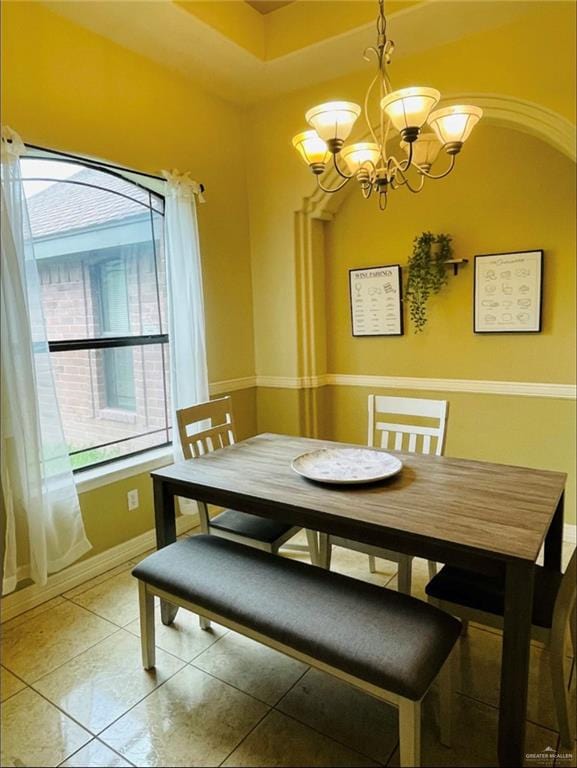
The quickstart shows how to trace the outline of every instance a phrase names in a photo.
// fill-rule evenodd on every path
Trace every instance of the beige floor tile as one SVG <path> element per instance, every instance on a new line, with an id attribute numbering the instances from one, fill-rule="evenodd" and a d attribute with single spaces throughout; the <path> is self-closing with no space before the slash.
<path id="1" fill-rule="evenodd" d="M 26 684 L 10 672 L 3 667 L 0 667 L 0 701 L 4 701 L 13 695 L 26 687 Z"/>
<path id="2" fill-rule="evenodd" d="M 459 659 L 460 674 L 457 685 L 458 690 L 473 698 L 498 707 L 499 699 L 502 643 L 501 636 L 471 626 L 466 637 L 462 638 L 459 645 Z M 548 651 L 532 645 L 531 650 L 528 705 L 527 716 L 529 720 L 547 728 L 557 729 L 556 718 L 552 693 Z M 576 687 L 572 686 L 573 697 Z"/>
<path id="3" fill-rule="evenodd" d="M 425 601 L 427 600 L 425 588 L 429 580 L 428 563 L 426 560 L 419 558 L 414 558 L 412 564 L 411 595 Z M 385 587 L 392 589 L 398 589 L 396 574 L 386 582 Z"/>
<path id="4" fill-rule="evenodd" d="M 267 707 L 253 698 L 192 667 L 186 667 L 152 693 L 100 735 L 100 739 L 137 766 L 217 766 L 237 745 L 267 711 Z"/>
<path id="5" fill-rule="evenodd" d="M 71 599 L 106 581 L 116 575 L 130 570 L 133 566 L 131 562 L 127 562 L 103 573 L 95 577 L 64 593 L 63 596 L 68 599 Z"/>
<path id="6" fill-rule="evenodd" d="M 146 671 L 142 668 L 139 639 L 120 629 L 118 632 L 95 645 L 35 683 L 34 688 L 96 735 L 185 665 L 183 661 L 161 650 L 157 650 L 155 670 Z"/>
<path id="7" fill-rule="evenodd" d="M 169 626 L 162 625 L 158 603 L 155 612 L 155 632 L 156 646 L 188 662 L 201 653 L 223 636 L 228 630 L 212 621 L 210 630 L 200 630 L 198 616 L 184 609 L 180 609 L 173 624 Z M 140 637 L 140 620 L 136 619 L 124 628 L 132 633 Z"/>
<path id="8" fill-rule="evenodd" d="M 126 766 L 130 768 L 131 764 L 95 738 L 71 757 L 61 764 L 61 768 L 122 768 Z"/>
<path id="9" fill-rule="evenodd" d="M 24 624 L 8 622 L 3 627 L 2 650 L 2 662 L 4 666 L 27 682 L 31 683 L 77 655 L 117 630 L 116 626 L 68 601 L 63 601 L 51 610 L 36 615 Z"/>
<path id="10" fill-rule="evenodd" d="M 497 753 L 498 710 L 458 694 L 455 704 L 453 739 L 451 748 L 444 747 L 439 740 L 438 715 L 438 702 L 435 694 L 431 693 L 426 697 L 423 708 L 422 731 L 422 765 L 437 768 L 441 766 L 448 768 L 455 766 L 459 768 L 494 766 L 498 766 Z M 558 734 L 528 722 L 526 733 L 526 747 L 527 753 L 541 754 L 547 747 L 557 748 Z M 533 758 L 526 761 L 527 766 L 552 765 L 552 760 Z M 399 766 L 399 754 L 397 749 L 388 765 Z"/>
<path id="11" fill-rule="evenodd" d="M 334 546 L 332 551 L 331 570 L 348 576 L 379 585 L 384 585 L 396 572 L 396 564 L 382 560 L 377 560 L 377 572 L 373 574 L 369 571 L 369 560 L 367 555 L 341 547 Z M 297 552 L 284 549 L 280 552 L 285 557 L 303 562 L 311 562 L 307 552 Z M 291 539 L 291 543 L 306 543 L 306 539 L 301 531 L 295 539 Z"/>
<path id="12" fill-rule="evenodd" d="M 12 697 L 2 705 L 2 732 L 0 765 L 5 766 L 56 766 L 90 740 L 91 735 L 31 689 L 26 689 Z"/>
<path id="13" fill-rule="evenodd" d="M 138 587 L 137 581 L 128 569 L 112 577 L 73 598 L 73 602 L 86 608 L 99 616 L 120 626 L 127 625 L 139 616 Z"/>
<path id="14" fill-rule="evenodd" d="M 374 574 L 369 571 L 369 559 L 368 555 L 358 552 L 340 547 L 333 547 L 331 561 L 331 570 L 355 578 L 381 586 L 385 584 L 397 571 L 397 564 L 382 559 L 378 559 L 376 564 L 377 570 Z"/>
<path id="15" fill-rule="evenodd" d="M 398 721 L 396 708 L 388 705 L 320 671 L 311 668 L 280 702 L 276 708 L 318 731 L 363 754 L 378 762 L 385 764 L 393 752 L 398 741 Z"/>
<path id="16" fill-rule="evenodd" d="M 204 652 L 195 658 L 192 664 L 270 705 L 274 705 L 307 670 L 307 665 L 295 660 L 235 632 L 229 632 Z"/>
<path id="17" fill-rule="evenodd" d="M 365 757 L 339 744 L 331 739 L 280 713 L 273 710 L 266 717 L 225 761 L 222 765 L 235 767 L 248 766 L 305 766 L 309 767 L 318 766 L 336 767 L 371 766 L 377 765 Z"/>
<path id="18" fill-rule="evenodd" d="M 2 628 L 3 632 L 8 627 L 14 627 L 27 622 L 29 620 L 43 613 L 51 610 L 58 605 L 64 602 L 64 597 L 58 596 L 39 605 L 34 608 L 23 613 L 3 623 Z"/>

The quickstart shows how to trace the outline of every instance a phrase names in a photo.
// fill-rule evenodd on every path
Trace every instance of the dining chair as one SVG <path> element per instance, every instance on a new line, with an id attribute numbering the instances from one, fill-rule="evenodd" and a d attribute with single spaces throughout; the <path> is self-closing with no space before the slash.
<path id="1" fill-rule="evenodd" d="M 177 415 L 178 429 L 182 448 L 185 459 L 193 459 L 205 454 L 235 444 L 235 432 L 231 398 L 227 396 L 178 410 Z M 238 511 L 227 509 L 211 518 L 208 514 L 207 505 L 198 501 L 200 526 L 203 533 L 208 533 L 275 554 L 285 543 L 299 532 L 301 528 L 276 520 Z M 315 565 L 318 558 L 316 533 L 307 530 L 307 548 L 312 561 Z"/>
<path id="2" fill-rule="evenodd" d="M 414 453 L 433 454 L 439 456 L 443 454 L 448 406 L 448 401 L 426 399 L 368 395 L 368 446 Z M 320 533 L 319 547 L 320 551 L 320 564 L 328 569 L 331 563 L 332 547 L 337 546 L 364 553 L 369 555 L 369 569 L 373 574 L 376 570 L 376 557 L 398 563 L 398 590 L 406 594 L 411 593 L 412 565 L 413 557 L 408 555 L 339 537 Z M 429 577 L 435 576 L 436 564 L 429 561 Z M 426 420 L 428 425 L 409 423 L 417 421 L 422 422 Z"/>
<path id="3" fill-rule="evenodd" d="M 548 650 L 554 702 L 562 746 L 572 747 L 572 722 L 576 716 L 570 705 L 567 684 L 565 642 L 567 631 L 569 625 L 574 659 L 576 651 L 577 550 L 574 550 L 564 574 L 536 565 L 531 634 L 532 638 L 544 644 Z M 426 588 L 428 602 L 459 618 L 499 629 L 503 629 L 504 601 L 504 580 L 446 565 L 431 579 Z"/>

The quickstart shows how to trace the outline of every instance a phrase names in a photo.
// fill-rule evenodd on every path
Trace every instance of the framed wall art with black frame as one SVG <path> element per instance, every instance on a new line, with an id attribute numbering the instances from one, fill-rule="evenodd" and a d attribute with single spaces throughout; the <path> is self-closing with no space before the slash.
<path id="1" fill-rule="evenodd" d="M 353 337 L 368 336 L 399 336 L 403 334 L 402 289 L 402 279 L 401 268 L 398 264 L 354 269 L 349 270 L 349 283 L 352 329 Z"/>
<path id="2" fill-rule="evenodd" d="M 543 250 L 524 251 L 476 255 L 474 261 L 474 332 L 479 334 L 500 333 L 540 333 L 542 328 L 543 274 Z"/>

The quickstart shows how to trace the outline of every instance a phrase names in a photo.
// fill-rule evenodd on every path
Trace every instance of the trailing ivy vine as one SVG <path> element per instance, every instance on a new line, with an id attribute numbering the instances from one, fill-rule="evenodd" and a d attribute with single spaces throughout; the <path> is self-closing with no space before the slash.
<path id="1" fill-rule="evenodd" d="M 410 316 L 416 333 L 421 333 L 427 321 L 426 305 L 431 295 L 438 293 L 447 282 L 447 266 L 446 261 L 452 258 L 453 252 L 450 235 L 444 234 L 435 235 L 429 232 L 425 232 L 415 238 L 413 244 L 413 252 L 408 263 L 408 280 L 405 294 L 410 307 Z"/>

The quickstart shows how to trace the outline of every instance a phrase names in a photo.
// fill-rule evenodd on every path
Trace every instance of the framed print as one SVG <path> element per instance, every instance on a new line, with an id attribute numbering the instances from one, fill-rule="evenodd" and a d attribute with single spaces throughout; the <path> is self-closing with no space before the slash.
<path id="1" fill-rule="evenodd" d="M 349 271 L 349 282 L 352 329 L 353 336 L 374 336 L 403 335 L 402 298 L 402 282 L 401 267 L 397 265 L 383 266 L 359 269 L 353 269 Z"/>
<path id="2" fill-rule="evenodd" d="M 475 256 L 474 287 L 474 333 L 536 333 L 541 331 L 542 311 L 543 250 L 535 250 L 507 253 L 479 255 Z"/>

